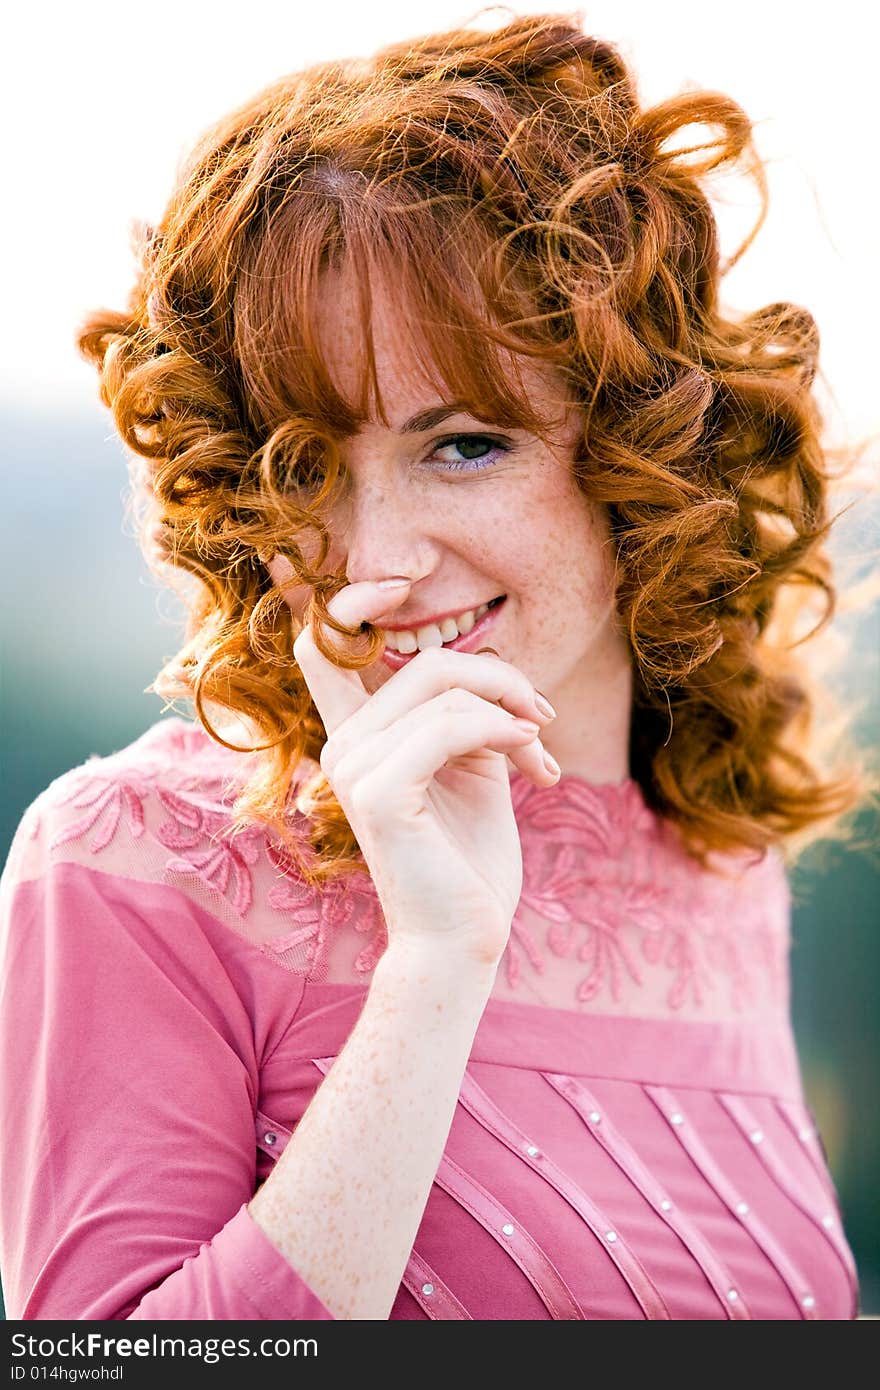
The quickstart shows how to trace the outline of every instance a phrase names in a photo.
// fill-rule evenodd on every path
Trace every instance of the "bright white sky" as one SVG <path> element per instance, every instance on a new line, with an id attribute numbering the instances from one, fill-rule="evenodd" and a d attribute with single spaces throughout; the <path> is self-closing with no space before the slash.
<path id="1" fill-rule="evenodd" d="M 19 5 L 7 20 L 3 66 L 5 215 L 2 226 L 6 327 L 2 341 L 0 405 L 94 412 L 95 374 L 76 357 L 71 338 L 80 315 L 97 304 L 122 305 L 132 273 L 127 231 L 132 218 L 159 218 L 179 158 L 191 141 L 217 116 L 281 75 L 316 60 L 368 54 L 383 43 L 453 26 L 477 12 L 463 0 L 341 0 L 325 5 L 292 0 L 213 0 L 209 3 L 164 0 L 86 0 L 68 5 Z M 850 436 L 874 434 L 880 424 L 876 344 L 880 311 L 877 270 L 876 109 L 878 77 L 869 6 L 862 0 L 839 0 L 815 23 L 795 0 L 741 0 L 731 9 L 693 0 L 600 0 L 584 7 L 584 28 L 617 43 L 636 66 L 642 99 L 651 103 L 691 86 L 725 91 L 759 122 L 758 147 L 770 162 L 771 211 L 757 242 L 725 281 L 724 301 L 740 310 L 787 297 L 812 309 L 822 332 L 824 374 L 837 404 L 836 428 Z M 747 190 L 733 186 L 718 209 L 725 251 L 733 249 L 754 208 Z M 517 14 L 550 11 L 553 3 L 513 2 Z"/>

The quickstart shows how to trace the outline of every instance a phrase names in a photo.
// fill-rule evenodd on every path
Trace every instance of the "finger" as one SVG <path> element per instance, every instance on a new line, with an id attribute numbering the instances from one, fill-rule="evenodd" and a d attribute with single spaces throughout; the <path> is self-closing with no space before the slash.
<path id="1" fill-rule="evenodd" d="M 317 647 L 311 627 L 307 626 L 298 635 L 293 645 L 293 654 L 323 721 L 328 736 L 373 698 L 366 690 L 357 670 L 343 669 L 324 656 Z M 409 580 L 392 588 L 389 581 L 364 581 L 349 585 L 333 596 L 327 604 L 328 614 L 347 626 L 354 627 L 363 622 L 374 622 L 379 617 L 391 612 L 410 591 Z M 322 630 L 329 636 L 330 629 L 323 625 Z"/>
<path id="2" fill-rule="evenodd" d="M 518 748 L 509 751 L 507 755 L 510 761 L 523 773 L 539 783 L 555 783 L 562 774 L 558 764 L 547 752 L 539 737 Z M 477 654 L 490 653 L 502 660 L 500 653 L 491 646 L 478 649 Z M 539 704 L 538 711 L 542 719 L 555 718 L 555 714 L 547 717 L 543 708 Z M 545 697 L 536 692 L 547 707 L 552 709 Z M 548 756 L 551 760 L 548 765 Z"/>
<path id="3" fill-rule="evenodd" d="M 354 748 L 334 769 L 333 783 L 337 793 L 349 800 L 359 819 L 387 824 L 398 813 L 417 813 L 425 790 L 440 769 L 455 758 L 485 753 L 491 761 L 515 754 L 524 742 L 534 743 L 537 725 L 513 717 L 498 708 L 477 701 L 468 714 L 435 708 L 427 717 L 423 709 L 413 712 L 413 717 Z"/>
<path id="4" fill-rule="evenodd" d="M 536 702 L 536 690 L 522 671 L 499 657 L 429 648 L 414 657 L 355 710 L 337 737 L 336 759 L 345 756 L 350 749 L 373 734 L 397 724 L 421 706 L 429 705 L 435 698 L 446 697 L 453 709 L 468 709 L 467 696 L 479 697 L 484 703 L 499 705 L 509 714 L 536 721 L 542 727 L 551 720 Z M 463 698 L 457 705 L 453 693 Z"/>
<path id="5" fill-rule="evenodd" d="M 550 757 L 539 736 L 535 738 L 507 753 L 508 758 L 523 774 L 539 785 L 548 786 L 553 785 L 559 780 L 561 773 L 555 759 L 549 767 L 546 759 Z"/>
<path id="6" fill-rule="evenodd" d="M 467 690 L 456 689 L 441 694 L 411 710 L 391 725 L 374 729 L 354 740 L 347 740 L 343 750 L 338 737 L 330 746 L 330 755 L 324 766 L 325 773 L 338 789 L 350 788 L 373 773 L 395 750 L 413 738 L 422 739 L 428 747 L 437 751 L 437 758 L 429 766 L 440 767 L 449 756 L 475 751 L 474 739 L 482 732 L 486 748 L 506 753 L 526 775 L 546 781 L 543 765 L 543 748 L 538 737 L 540 730 L 538 722 L 517 717 Z M 465 743 L 459 746 L 458 728 L 465 730 Z"/>

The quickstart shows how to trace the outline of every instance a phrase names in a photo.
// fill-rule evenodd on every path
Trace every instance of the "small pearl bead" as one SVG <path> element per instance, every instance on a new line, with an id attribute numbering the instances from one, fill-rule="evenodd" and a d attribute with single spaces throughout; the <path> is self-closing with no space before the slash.
<path id="1" fill-rule="evenodd" d="M 732 1302 L 737 1301 L 738 1297 L 738 1292 L 734 1289 L 730 1289 L 727 1294 L 728 1300 Z"/>
<path id="2" fill-rule="evenodd" d="M 753 1143 L 758 1144 L 763 1141 L 763 1133 L 760 1129 L 756 1129 L 751 1133 L 750 1138 Z"/>
<path id="3" fill-rule="evenodd" d="M 608 1231 L 606 1234 L 606 1240 L 610 1243 L 615 1242 L 618 1238 L 616 1232 L 612 1231 Z"/>
<path id="4" fill-rule="evenodd" d="M 274 1145 L 277 1141 L 277 1134 L 273 1132 L 267 1132 L 264 1136 L 264 1142 L 269 1145 Z"/>
<path id="5" fill-rule="evenodd" d="M 670 1120 L 672 1124 L 677 1126 L 682 1124 L 684 1122 L 684 1118 L 682 1114 L 677 1111 L 670 1116 Z"/>
<path id="6" fill-rule="evenodd" d="M 804 1142 L 809 1141 L 812 1136 L 812 1130 L 808 1128 L 803 1128 L 799 1130 L 799 1138 Z"/>
<path id="7" fill-rule="evenodd" d="M 749 1210 L 748 1204 L 744 1202 L 739 1202 L 736 1206 L 736 1210 L 737 1214 L 742 1215 L 748 1214 Z"/>
<path id="8" fill-rule="evenodd" d="M 834 1219 L 831 1215 L 826 1215 L 822 1217 L 822 1225 L 827 1229 L 833 1228 L 834 1223 Z"/>
<path id="9" fill-rule="evenodd" d="M 668 1199 L 663 1199 L 660 1204 L 662 1211 L 668 1211 L 672 1209 L 672 1202 Z"/>
<path id="10" fill-rule="evenodd" d="M 434 1285 L 431 1283 L 427 1283 L 422 1286 L 422 1293 L 428 1296 L 432 1295 L 434 1291 Z"/>
<path id="11" fill-rule="evenodd" d="M 513 1225 L 508 1223 L 502 1227 L 502 1232 L 506 1235 L 512 1235 L 515 1229 Z"/>
<path id="12" fill-rule="evenodd" d="M 811 1295 L 806 1295 L 802 1300 L 802 1307 L 809 1309 L 815 1307 L 815 1298 Z"/>
<path id="13" fill-rule="evenodd" d="M 531 1145 L 526 1150 L 529 1156 L 533 1157 L 537 1156 L 540 1152 L 539 1148 L 535 1146 Z"/>
<path id="14" fill-rule="evenodd" d="M 589 1113 L 589 1118 L 591 1122 L 596 1123 L 600 1122 L 601 1118 L 600 1112 L 594 1110 Z"/>

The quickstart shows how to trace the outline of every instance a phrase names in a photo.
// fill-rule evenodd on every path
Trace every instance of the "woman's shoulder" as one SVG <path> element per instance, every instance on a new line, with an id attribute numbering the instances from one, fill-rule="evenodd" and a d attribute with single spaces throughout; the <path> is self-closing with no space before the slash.
<path id="1" fill-rule="evenodd" d="M 106 754 L 95 753 L 55 777 L 26 807 L 16 829 L 12 851 L 21 850 L 24 845 L 38 843 L 50 851 L 77 840 L 85 840 L 96 855 L 119 835 L 127 831 L 132 840 L 142 839 L 146 823 L 146 804 L 150 799 L 169 807 L 177 796 L 220 809 L 226 803 L 235 778 L 235 768 L 225 750 L 214 747 L 202 729 L 178 716 L 159 720 L 126 745 Z"/>
<path id="2" fill-rule="evenodd" d="M 17 828 L 0 883 L 0 890 L 8 901 L 22 884 L 53 878 L 59 889 L 82 888 L 84 876 L 102 895 L 112 891 L 113 901 L 136 909 L 140 899 L 166 908 L 196 909 L 200 919 L 218 922 L 287 970 L 317 978 L 342 971 L 341 978 L 363 979 L 365 953 L 378 958 L 385 933 L 369 875 L 353 875 L 345 883 L 317 889 L 306 882 L 288 853 L 262 824 L 235 825 L 232 805 L 249 772 L 249 754 L 218 744 L 201 726 L 177 716 L 157 721 L 129 744 L 109 754 L 94 755 L 54 779 L 27 807 Z M 297 809 L 289 824 L 305 846 L 309 824 Z M 298 770 L 297 782 L 310 774 L 311 762 Z M 216 938 L 220 945 L 232 943 L 227 933 Z M 352 949 L 342 950 L 343 937 Z"/>
<path id="3" fill-rule="evenodd" d="M 18 822 L 3 869 L 5 885 L 44 877 L 59 863 L 78 862 L 106 873 L 116 873 L 147 877 L 159 809 L 166 819 L 176 805 L 182 815 L 185 802 L 176 798 L 194 797 L 197 804 L 217 795 L 219 767 L 208 767 L 201 731 L 177 716 L 156 722 L 126 745 L 109 753 L 95 753 L 53 778 L 26 806 Z"/>

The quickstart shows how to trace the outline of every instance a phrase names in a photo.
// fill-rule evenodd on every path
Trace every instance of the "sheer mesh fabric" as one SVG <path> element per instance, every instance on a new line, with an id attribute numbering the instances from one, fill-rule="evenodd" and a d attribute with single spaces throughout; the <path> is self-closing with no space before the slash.
<path id="1" fill-rule="evenodd" d="M 636 781 L 597 785 L 567 774 L 555 787 L 539 788 L 513 770 L 510 785 L 523 851 L 524 887 L 491 997 L 557 1010 L 647 1018 L 687 1018 L 707 1022 L 787 1019 L 790 894 L 780 854 L 713 856 L 721 874 L 701 870 L 680 845 L 674 831 L 648 808 Z M 96 756 L 55 780 L 32 804 L 20 825 L 9 859 L 16 880 L 39 878 L 51 863 L 75 862 L 115 876 L 173 886 L 285 969 L 316 983 L 366 984 L 388 941 L 383 914 L 368 872 L 313 890 L 296 874 L 288 857 L 260 826 L 232 836 L 229 808 L 247 769 L 247 757 L 218 746 L 199 726 L 176 716 L 158 722 L 127 748 L 106 758 Z M 305 834 L 305 816 L 298 810 L 291 822 Z"/>

